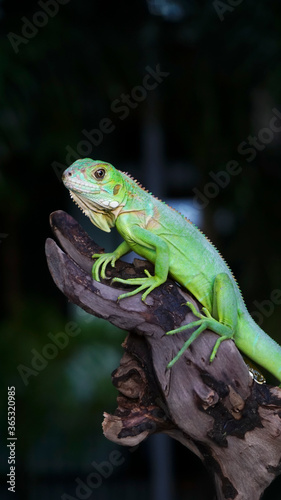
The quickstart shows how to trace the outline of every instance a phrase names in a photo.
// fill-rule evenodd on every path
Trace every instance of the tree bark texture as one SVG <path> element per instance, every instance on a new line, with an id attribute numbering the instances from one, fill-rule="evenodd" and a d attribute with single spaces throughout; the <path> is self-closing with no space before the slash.
<path id="1" fill-rule="evenodd" d="M 52 228 L 63 250 L 51 239 L 46 240 L 46 254 L 49 268 L 55 284 L 71 301 L 95 316 L 104 318 L 129 333 L 123 344 L 124 353 L 119 366 L 112 374 L 112 382 L 118 390 L 117 407 L 114 415 L 104 414 L 103 431 L 107 438 L 121 445 L 135 446 L 154 432 L 163 432 L 180 442 L 200 458 L 213 476 L 218 500 L 259 500 L 265 489 L 281 471 L 281 390 L 276 387 L 257 383 L 253 380 L 243 359 L 232 340 L 223 341 L 215 359 L 211 365 L 208 361 L 218 335 L 210 331 L 203 332 L 184 353 L 171 369 L 167 369 L 168 362 L 174 357 L 190 334 L 190 330 L 168 337 L 164 332 L 196 320 L 189 308 L 183 304 L 188 300 L 201 307 L 195 299 L 171 280 L 154 290 L 143 304 L 140 294 L 118 301 L 118 296 L 130 287 L 111 284 L 109 279 L 97 282 L 92 279 L 91 270 L 93 263 L 92 254 L 102 252 L 101 248 L 94 243 L 74 219 L 63 211 L 56 211 L 50 217 Z M 144 268 L 153 273 L 153 265 L 142 260 L 136 259 L 132 265 L 118 260 L 114 269 L 108 266 L 107 276 L 127 278 L 144 276 Z"/>

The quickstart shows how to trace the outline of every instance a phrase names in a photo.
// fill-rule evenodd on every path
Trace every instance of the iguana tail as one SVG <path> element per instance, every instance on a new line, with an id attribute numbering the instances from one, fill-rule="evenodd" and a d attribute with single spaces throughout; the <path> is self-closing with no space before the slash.
<path id="1" fill-rule="evenodd" d="M 234 339 L 237 346 L 242 352 L 256 363 L 260 365 L 266 369 L 281 381 L 281 347 L 259 327 L 248 313 L 240 316 L 239 321 L 239 325 L 236 333 Z"/>

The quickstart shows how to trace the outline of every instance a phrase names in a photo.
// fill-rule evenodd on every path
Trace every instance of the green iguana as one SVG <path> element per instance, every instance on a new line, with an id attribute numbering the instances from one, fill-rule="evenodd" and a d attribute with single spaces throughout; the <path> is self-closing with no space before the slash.
<path id="1" fill-rule="evenodd" d="M 70 192 L 72 198 L 96 226 L 104 231 L 109 232 L 114 225 L 124 240 L 113 253 L 94 254 L 95 261 L 92 271 L 93 278 L 99 282 L 100 277 L 105 278 L 106 267 L 109 263 L 114 267 L 116 260 L 132 250 L 155 265 L 155 275 L 145 271 L 146 277 L 127 279 L 114 278 L 115 282 L 139 286 L 132 291 L 120 295 L 119 300 L 142 292 L 143 302 L 151 291 L 166 281 L 168 274 L 191 293 L 203 305 L 202 314 L 189 301 L 187 304 L 198 319 L 189 324 L 168 332 L 172 334 L 196 327 L 194 331 L 173 360 L 168 365 L 169 369 L 197 337 L 207 328 L 219 335 L 210 357 L 212 362 L 221 342 L 226 339 L 233 339 L 240 350 L 254 361 L 268 370 L 281 381 L 281 347 L 262 330 L 254 321 L 247 310 L 238 286 L 227 264 L 217 250 L 201 231 L 181 214 L 156 198 L 127 174 L 115 169 L 111 164 L 86 158 L 74 162 L 63 174 L 63 182 Z"/>

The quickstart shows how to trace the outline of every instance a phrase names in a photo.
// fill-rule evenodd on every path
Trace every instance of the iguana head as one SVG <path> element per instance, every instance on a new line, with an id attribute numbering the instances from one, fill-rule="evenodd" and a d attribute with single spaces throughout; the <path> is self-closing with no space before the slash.
<path id="1" fill-rule="evenodd" d="M 64 172 L 62 178 L 64 185 L 68 188 L 73 199 L 86 215 L 90 218 L 91 222 L 101 229 L 107 232 L 114 226 L 118 209 L 124 205 L 124 200 L 126 191 L 121 173 L 110 164 L 102 161 L 96 161 L 87 158 L 77 160 L 69 167 Z"/>

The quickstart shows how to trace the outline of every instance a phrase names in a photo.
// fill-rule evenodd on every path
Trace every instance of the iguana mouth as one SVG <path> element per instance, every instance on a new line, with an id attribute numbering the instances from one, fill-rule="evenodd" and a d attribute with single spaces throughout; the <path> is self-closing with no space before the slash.
<path id="1" fill-rule="evenodd" d="M 62 176 L 62 180 L 64 184 L 69 190 L 73 191 L 78 194 L 91 195 L 95 195 L 100 192 L 100 187 L 92 186 L 91 185 L 89 190 L 89 183 L 80 179 L 78 181 L 71 176 L 70 173 L 68 175 L 64 172 Z"/>
<path id="2" fill-rule="evenodd" d="M 116 201 L 109 201 L 102 198 L 94 201 L 74 191 L 70 190 L 70 195 L 73 200 L 85 214 L 89 216 L 89 212 L 93 211 L 101 213 L 106 213 L 110 212 L 118 207 L 119 203 Z"/>

